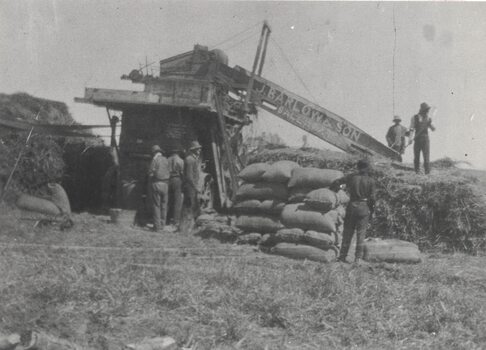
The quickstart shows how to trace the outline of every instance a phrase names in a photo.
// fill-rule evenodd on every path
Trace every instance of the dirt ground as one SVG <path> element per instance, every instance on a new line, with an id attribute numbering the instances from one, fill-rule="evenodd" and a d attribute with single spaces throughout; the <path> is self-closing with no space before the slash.
<path id="1" fill-rule="evenodd" d="M 123 344 L 132 343 L 147 337 L 166 335 L 173 337 L 180 345 L 198 349 L 485 349 L 486 342 L 486 255 L 473 256 L 426 251 L 424 262 L 417 265 L 374 264 L 368 267 L 356 267 L 339 263 L 327 264 L 292 260 L 259 252 L 255 247 L 226 244 L 185 233 L 155 233 L 140 229 L 121 228 L 109 223 L 108 216 L 96 216 L 86 213 L 74 214 L 75 228 L 61 232 L 56 226 L 37 228 L 18 210 L 0 206 L 0 333 L 19 332 L 28 329 L 36 329 L 93 349 L 121 349 Z"/>

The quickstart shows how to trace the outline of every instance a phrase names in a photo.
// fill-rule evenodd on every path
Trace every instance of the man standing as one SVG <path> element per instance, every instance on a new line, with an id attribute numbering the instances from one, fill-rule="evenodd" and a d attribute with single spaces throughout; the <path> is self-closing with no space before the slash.
<path id="1" fill-rule="evenodd" d="M 411 120 L 409 145 L 414 140 L 414 165 L 415 171 L 418 175 L 420 168 L 420 154 L 422 151 L 424 163 L 424 170 L 425 174 L 430 174 L 430 168 L 429 162 L 430 152 L 430 144 L 428 132 L 429 127 L 433 132 L 436 128 L 432 125 L 432 121 L 428 114 L 430 106 L 425 102 L 420 105 L 419 113 L 413 116 Z"/>
<path id="2" fill-rule="evenodd" d="M 154 145 L 151 150 L 153 157 L 148 172 L 149 188 L 153 215 L 154 231 L 159 232 L 165 227 L 166 220 L 168 196 L 169 167 L 167 158 L 162 155 L 161 149 L 158 145 Z"/>
<path id="3" fill-rule="evenodd" d="M 369 220 L 373 214 L 375 199 L 375 181 L 369 175 L 369 164 L 367 160 L 360 160 L 357 164 L 358 172 L 343 178 L 335 181 L 331 188 L 336 191 L 341 184 L 346 184 L 346 188 L 350 196 L 350 201 L 347 207 L 344 221 L 343 236 L 340 253 L 338 261 L 345 262 L 355 230 L 357 235 L 355 255 L 355 263 L 359 264 L 363 256 L 363 244 Z"/>
<path id="4" fill-rule="evenodd" d="M 184 160 L 184 182 L 183 186 L 184 190 L 184 206 L 186 213 L 185 217 L 189 216 L 188 218 L 191 222 L 197 215 L 198 217 L 200 211 L 198 199 L 199 186 L 200 164 L 200 159 L 201 147 L 198 141 L 192 141 L 187 154 Z"/>
<path id="5" fill-rule="evenodd" d="M 182 181 L 184 170 L 184 162 L 179 155 L 180 149 L 173 149 L 169 158 L 168 159 L 170 177 L 169 182 L 169 217 L 171 217 L 174 225 L 178 228 L 180 223 L 182 207 Z"/>
<path id="6" fill-rule="evenodd" d="M 404 126 L 400 124 L 402 119 L 398 116 L 394 116 L 393 120 L 394 124 L 388 130 L 386 137 L 387 142 L 389 147 L 395 150 L 401 155 L 404 153 L 406 145 L 405 137 L 408 136 L 408 130 Z"/>

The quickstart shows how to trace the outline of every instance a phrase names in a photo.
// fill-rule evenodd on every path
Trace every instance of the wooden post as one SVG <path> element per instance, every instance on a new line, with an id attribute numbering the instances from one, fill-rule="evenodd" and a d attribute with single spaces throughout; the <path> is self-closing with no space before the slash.
<path id="1" fill-rule="evenodd" d="M 231 200 L 233 200 L 237 190 L 238 185 L 236 172 L 234 167 L 235 161 L 231 152 L 231 149 L 228 138 L 226 133 L 224 117 L 220 98 L 219 91 L 214 95 L 217 112 L 218 120 L 223 140 L 223 144 L 226 160 L 227 160 L 230 173 L 232 191 L 232 195 Z"/>

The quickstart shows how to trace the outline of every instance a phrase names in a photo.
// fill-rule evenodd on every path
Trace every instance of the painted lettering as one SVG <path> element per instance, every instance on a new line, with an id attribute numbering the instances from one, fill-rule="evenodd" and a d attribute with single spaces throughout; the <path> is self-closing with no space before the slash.
<path id="1" fill-rule="evenodd" d="M 361 134 L 358 130 L 353 130 L 353 131 L 350 138 L 355 141 L 357 142 Z"/>
<path id="2" fill-rule="evenodd" d="M 305 116 L 309 116 L 312 110 L 312 108 L 308 105 L 304 105 L 301 111 L 301 113 L 305 115 Z"/>
<path id="3" fill-rule="evenodd" d="M 277 97 L 275 95 L 278 91 L 272 87 L 270 87 L 270 89 L 267 95 L 268 98 L 272 100 L 273 100 Z"/>

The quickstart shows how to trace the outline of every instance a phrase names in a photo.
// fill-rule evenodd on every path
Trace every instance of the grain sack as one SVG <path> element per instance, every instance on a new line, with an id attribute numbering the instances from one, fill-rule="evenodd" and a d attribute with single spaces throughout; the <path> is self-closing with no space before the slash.
<path id="1" fill-rule="evenodd" d="M 273 199 L 287 201 L 288 196 L 288 192 L 287 188 L 284 184 L 270 183 L 265 183 L 262 182 L 258 183 L 245 183 L 239 187 L 236 193 L 236 201 L 242 201 L 252 199 L 262 200 Z"/>
<path id="2" fill-rule="evenodd" d="M 294 259 L 305 259 L 315 261 L 328 263 L 336 260 L 337 255 L 336 250 L 332 249 L 327 250 L 323 250 L 315 247 L 290 243 L 279 243 L 269 251 L 273 254 L 279 255 Z"/>
<path id="3" fill-rule="evenodd" d="M 274 244 L 275 244 L 283 242 L 290 243 L 302 243 L 304 232 L 302 229 L 296 228 L 285 228 L 277 231 L 274 237 Z"/>
<path id="4" fill-rule="evenodd" d="M 71 213 L 71 209 L 69 200 L 67 195 L 64 189 L 60 184 L 54 183 L 49 183 L 48 186 L 49 193 L 51 197 L 51 201 L 58 207 L 63 214 L 67 214 L 70 215 Z"/>
<path id="5" fill-rule="evenodd" d="M 289 189 L 289 196 L 288 203 L 297 203 L 304 202 L 305 198 L 306 198 L 307 194 L 313 190 L 312 188 L 304 187 L 294 187 Z"/>
<path id="6" fill-rule="evenodd" d="M 277 218 L 269 216 L 250 216 L 244 215 L 238 217 L 235 225 L 240 229 L 246 232 L 268 233 L 272 233 L 277 231 L 283 227 Z"/>
<path id="7" fill-rule="evenodd" d="M 346 192 L 342 190 L 340 190 L 336 193 L 337 199 L 337 204 L 340 205 L 345 206 L 349 203 L 350 199 Z"/>
<path id="8" fill-rule="evenodd" d="M 343 177 L 344 175 L 341 171 L 337 170 L 327 169 L 323 169 L 308 167 L 310 168 L 295 168 L 292 172 L 292 176 L 288 184 L 288 187 L 308 187 L 314 189 L 328 187 L 336 180 Z"/>
<path id="9" fill-rule="evenodd" d="M 396 239 L 387 239 L 371 238 L 364 241 L 364 254 L 363 258 L 368 261 L 396 263 L 419 263 L 421 260 L 421 255 L 417 245 L 413 243 Z"/>
<path id="10" fill-rule="evenodd" d="M 336 224 L 338 220 L 338 211 L 332 210 L 324 214 L 323 213 L 312 210 L 303 203 L 287 204 L 281 214 L 281 221 L 286 227 L 293 228 L 300 228 L 304 230 L 311 230 L 328 233 L 328 232 L 336 232 Z"/>
<path id="11" fill-rule="evenodd" d="M 250 199 L 252 200 L 245 200 L 237 203 L 233 205 L 233 207 L 234 211 L 238 214 L 258 214 L 260 213 L 261 201 L 254 199 Z"/>
<path id="12" fill-rule="evenodd" d="M 254 163 L 250 165 L 249 165 L 239 172 L 238 177 L 246 182 L 258 182 L 262 180 L 262 176 L 270 167 L 270 165 L 266 163 Z"/>
<path id="13" fill-rule="evenodd" d="M 298 163 L 292 161 L 282 160 L 283 161 L 278 161 L 272 164 L 265 172 L 262 176 L 262 180 L 268 182 L 283 183 L 287 184 L 291 177 L 293 169 L 300 167 Z"/>
<path id="14" fill-rule="evenodd" d="M 336 234 L 330 234 L 309 230 L 303 234 L 301 243 L 325 250 L 331 248 L 335 245 L 336 241 Z"/>
<path id="15" fill-rule="evenodd" d="M 330 210 L 335 208 L 337 204 L 337 196 L 335 192 L 327 188 L 317 189 L 312 191 L 308 193 L 304 201 L 307 206 L 312 209 L 319 211 L 326 212 Z"/>
<path id="16" fill-rule="evenodd" d="M 261 214 L 266 215 L 279 215 L 285 206 L 284 202 L 276 200 L 267 200 L 263 201 L 255 200 L 247 200 L 240 202 L 236 203 L 233 207 L 234 211 L 239 214 L 248 214 L 257 215 Z"/>
<path id="17" fill-rule="evenodd" d="M 262 214 L 275 215 L 279 216 L 283 210 L 284 206 L 285 207 L 286 203 L 281 201 L 275 200 L 265 200 L 261 202 L 260 211 Z"/>
<path id="18" fill-rule="evenodd" d="M 258 233 L 247 233 L 249 234 L 239 235 L 236 241 L 237 244 L 244 244 L 255 245 L 259 244 L 262 238 L 262 234 Z"/>
<path id="19" fill-rule="evenodd" d="M 48 215 L 60 215 L 61 211 L 52 201 L 45 199 L 33 196 L 26 194 L 21 194 L 17 199 L 16 204 L 18 208 L 43 214 Z"/>

